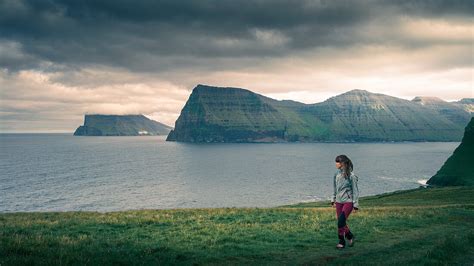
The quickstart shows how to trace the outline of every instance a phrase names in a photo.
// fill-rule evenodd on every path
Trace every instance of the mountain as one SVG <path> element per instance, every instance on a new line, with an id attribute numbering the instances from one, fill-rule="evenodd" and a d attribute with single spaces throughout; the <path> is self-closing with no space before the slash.
<path id="1" fill-rule="evenodd" d="M 198 85 L 193 90 L 181 113 L 167 139 L 171 141 L 198 142 L 240 142 L 313 141 L 347 142 L 364 141 L 461 141 L 464 126 L 471 117 L 469 113 L 456 106 L 451 109 L 446 106 L 441 107 L 427 106 L 415 101 L 411 101 L 385 95 L 372 93 L 362 90 L 353 90 L 316 104 L 305 104 L 293 101 L 278 101 L 240 88 L 224 88 Z"/>
<path id="2" fill-rule="evenodd" d="M 77 128 L 73 135 L 78 136 L 127 136 L 150 135 L 167 135 L 172 128 L 161 123 L 149 119 L 142 115 L 103 115 L 98 114 L 94 115 L 85 115 L 84 125 Z"/>
<path id="3" fill-rule="evenodd" d="M 461 123 L 465 121 L 465 115 L 467 110 L 468 113 L 468 103 L 461 102 L 447 102 L 440 99 L 436 97 L 415 97 L 412 101 L 419 104 L 432 109 L 442 114 L 447 117 L 452 121 L 457 121 L 455 122 Z"/>
<path id="4" fill-rule="evenodd" d="M 269 139 L 274 140 L 283 139 L 283 129 L 285 125 L 285 117 L 272 105 L 266 102 L 271 100 L 247 90 L 230 88 L 217 88 L 200 85 L 194 89 L 176 122 L 177 129 L 170 132 L 168 136 L 168 140 L 186 141 L 193 142 L 220 142 L 247 141 Z"/>
<path id="5" fill-rule="evenodd" d="M 468 112 L 473 113 L 474 113 L 474 98 L 464 98 L 459 101 L 455 102 L 452 103 L 459 105 L 462 108 Z"/>
<path id="6" fill-rule="evenodd" d="M 474 172 L 472 169 L 472 164 L 474 156 L 474 119 L 473 117 L 465 129 L 464 136 L 461 143 L 436 174 L 428 180 L 427 184 L 434 185 L 444 186 L 457 185 L 474 185 Z"/>

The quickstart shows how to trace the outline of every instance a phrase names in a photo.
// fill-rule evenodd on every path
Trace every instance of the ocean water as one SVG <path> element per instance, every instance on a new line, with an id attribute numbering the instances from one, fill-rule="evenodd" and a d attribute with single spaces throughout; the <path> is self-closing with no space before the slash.
<path id="1" fill-rule="evenodd" d="M 442 142 L 430 143 L 350 143 L 346 144 L 326 143 L 229 144 L 193 144 L 166 142 L 164 137 L 77 137 L 67 134 L 0 134 L 0 212 L 47 211 L 112 211 L 136 209 L 202 208 L 215 207 L 269 207 L 295 203 L 329 199 L 332 193 L 332 179 L 335 172 L 334 157 L 340 154 L 347 154 L 356 166 L 354 171 L 359 177 L 359 189 L 362 196 L 418 187 L 417 180 L 431 178 L 459 144 Z"/>

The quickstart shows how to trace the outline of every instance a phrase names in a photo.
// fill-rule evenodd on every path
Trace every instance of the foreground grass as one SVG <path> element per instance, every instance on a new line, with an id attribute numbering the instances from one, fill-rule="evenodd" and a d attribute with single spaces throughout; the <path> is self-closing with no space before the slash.
<path id="1" fill-rule="evenodd" d="M 41 213 L 20 213 L 0 214 L 0 265 L 46 264 L 100 264 L 113 265 L 184 264 L 371 264 L 461 264 L 472 265 L 474 261 L 474 249 L 471 244 L 474 240 L 474 206 L 472 202 L 474 187 L 450 188 L 415 190 L 365 198 L 361 200 L 362 210 L 350 217 L 349 223 L 357 238 L 356 246 L 341 251 L 334 249 L 337 241 L 334 209 L 327 207 L 327 203 L 314 203 L 274 208 L 234 208 L 212 209 L 148 210 L 103 213 L 87 212 Z"/>

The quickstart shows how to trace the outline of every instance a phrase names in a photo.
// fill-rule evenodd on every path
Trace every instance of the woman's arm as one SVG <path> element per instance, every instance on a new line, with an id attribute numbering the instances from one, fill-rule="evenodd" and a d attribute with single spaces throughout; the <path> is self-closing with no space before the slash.
<path id="1" fill-rule="evenodd" d="M 337 176 L 335 173 L 333 180 L 333 193 L 331 203 L 333 206 L 336 199 L 336 176 Z"/>
<path id="2" fill-rule="evenodd" d="M 359 202 L 359 197 L 358 182 L 358 178 L 355 174 L 351 175 L 351 179 L 353 199 L 353 205 L 355 209 L 358 209 L 359 207 L 358 200 Z"/>

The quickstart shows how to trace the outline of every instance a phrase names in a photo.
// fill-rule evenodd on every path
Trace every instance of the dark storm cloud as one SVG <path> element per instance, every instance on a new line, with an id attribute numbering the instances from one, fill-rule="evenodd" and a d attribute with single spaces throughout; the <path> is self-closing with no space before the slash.
<path id="1" fill-rule="evenodd" d="M 430 17 L 468 17 L 472 15 L 473 6 L 472 1 L 272 1 L 208 1 L 204 0 L 186 1 L 154 1 L 150 0 L 136 1 L 111 0 L 105 1 L 85 1 L 63 0 L 37 1 L 1 0 L 0 5 L 0 48 L 4 51 L 0 57 L 0 66 L 11 70 L 44 67 L 43 61 L 73 67 L 87 65 L 106 65 L 140 71 L 178 68 L 205 63 L 207 68 L 218 67 L 227 64 L 239 64 L 239 58 L 255 58 L 284 56 L 294 52 L 323 46 L 342 47 L 360 44 L 378 44 L 386 42 L 406 42 L 395 33 L 390 37 L 364 34 L 364 26 L 374 23 L 390 26 L 401 16 Z M 215 63 L 214 59 L 224 61 Z"/>

